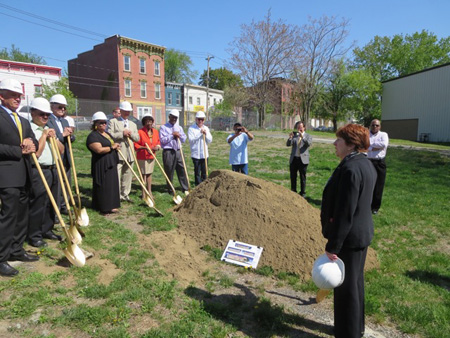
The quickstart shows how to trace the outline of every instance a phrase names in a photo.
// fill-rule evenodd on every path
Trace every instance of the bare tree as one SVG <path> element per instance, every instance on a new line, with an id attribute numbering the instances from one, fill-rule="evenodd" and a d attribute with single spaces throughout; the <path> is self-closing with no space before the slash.
<path id="1" fill-rule="evenodd" d="M 338 59 L 344 56 L 351 47 L 352 49 L 352 44 L 345 46 L 344 43 L 348 35 L 348 30 L 349 20 L 342 18 L 340 22 L 334 17 L 323 16 L 319 19 L 315 19 L 309 18 L 309 23 L 303 26 L 301 30 L 301 36 L 296 40 L 299 42 L 298 49 L 296 56 L 293 60 L 292 73 L 294 79 L 298 84 L 302 99 L 303 110 L 302 111 L 302 120 L 308 121 L 310 117 L 311 109 L 323 85 L 324 78 L 330 70 L 334 59 Z"/>
<path id="2" fill-rule="evenodd" d="M 231 42 L 229 51 L 231 56 L 230 66 L 240 75 L 243 80 L 245 85 L 249 87 L 250 93 L 259 111 L 259 126 L 264 127 L 265 114 L 267 106 L 270 102 L 271 98 L 269 87 L 269 80 L 273 78 L 283 76 L 290 72 L 291 60 L 296 49 L 297 41 L 299 36 L 298 26 L 287 24 L 280 20 L 276 22 L 272 21 L 270 9 L 267 15 L 262 21 L 257 22 L 253 21 L 249 25 L 245 24 L 241 25 L 241 35 Z"/>

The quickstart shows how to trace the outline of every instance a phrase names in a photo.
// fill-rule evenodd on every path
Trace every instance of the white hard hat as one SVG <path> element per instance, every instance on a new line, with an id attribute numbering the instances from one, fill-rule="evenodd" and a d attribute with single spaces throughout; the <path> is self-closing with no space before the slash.
<path id="1" fill-rule="evenodd" d="M 31 101 L 30 108 L 32 108 L 36 109 L 45 113 L 51 114 L 52 112 L 50 106 L 50 104 L 48 100 L 42 97 L 37 97 L 39 98 L 35 98 Z"/>
<path id="2" fill-rule="evenodd" d="M 335 288 L 339 286 L 343 283 L 345 276 L 345 269 L 343 261 L 339 258 L 335 261 L 331 261 L 326 254 L 322 254 L 324 255 L 319 256 L 314 263 L 312 271 L 312 278 L 317 287 L 321 289 L 331 289 Z"/>
<path id="3" fill-rule="evenodd" d="M 173 109 L 169 111 L 169 115 L 170 115 L 174 116 L 178 118 L 179 116 L 179 111 L 177 109 Z"/>
<path id="4" fill-rule="evenodd" d="M 7 90 L 17 93 L 23 94 L 23 89 L 21 84 L 19 81 L 15 79 L 7 78 L 8 79 L 3 79 L 0 83 L 0 89 Z"/>
<path id="5" fill-rule="evenodd" d="M 104 112 L 99 111 L 95 113 L 94 113 L 92 117 L 92 121 L 102 120 L 106 121 L 108 120 Z"/>
<path id="6" fill-rule="evenodd" d="M 67 101 L 65 97 L 61 94 L 56 94 L 52 96 L 49 101 L 51 102 L 49 103 L 54 103 L 67 105 Z"/>
<path id="7" fill-rule="evenodd" d="M 130 102 L 126 101 L 122 101 L 124 102 L 120 102 L 119 108 L 121 109 L 119 110 L 129 111 L 133 111 L 133 109 Z"/>
<path id="8" fill-rule="evenodd" d="M 198 111 L 196 114 L 196 118 L 206 118 L 206 116 L 204 112 L 202 111 Z"/>

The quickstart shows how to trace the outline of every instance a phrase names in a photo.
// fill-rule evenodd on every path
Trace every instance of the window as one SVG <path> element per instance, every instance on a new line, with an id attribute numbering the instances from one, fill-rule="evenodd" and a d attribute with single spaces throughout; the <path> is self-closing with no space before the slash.
<path id="1" fill-rule="evenodd" d="M 178 93 L 176 95 L 176 105 L 178 105 L 178 107 L 181 103 L 181 95 L 182 94 Z"/>
<path id="2" fill-rule="evenodd" d="M 160 83 L 156 83 L 155 86 L 155 99 L 160 99 L 161 97 L 161 85 Z"/>
<path id="3" fill-rule="evenodd" d="M 189 104 L 193 104 L 193 100 L 192 96 L 189 96 Z"/>
<path id="4" fill-rule="evenodd" d="M 130 66 L 131 60 L 129 55 L 124 55 L 124 71 L 131 71 L 131 64 Z"/>
<path id="5" fill-rule="evenodd" d="M 125 80 L 125 96 L 127 97 L 131 97 L 131 80 Z"/>
<path id="6" fill-rule="evenodd" d="M 140 61 L 140 73 L 145 74 L 146 72 L 146 60 L 141 58 Z"/>
<path id="7" fill-rule="evenodd" d="M 159 61 L 155 61 L 155 69 L 154 74 L 158 76 L 160 75 L 160 63 Z"/>
<path id="8" fill-rule="evenodd" d="M 146 87 L 147 83 L 143 81 L 141 83 L 140 81 L 140 86 L 141 98 L 146 98 L 147 96 L 147 85 Z"/>
<path id="9" fill-rule="evenodd" d="M 213 104 L 216 105 L 216 98 L 213 98 Z"/>
<path id="10" fill-rule="evenodd" d="M 167 103 L 168 105 L 172 105 L 172 93 L 168 93 L 168 98 Z"/>
<path id="11" fill-rule="evenodd" d="M 152 115 L 152 107 L 139 107 L 139 106 L 137 107 L 138 119 L 141 120 L 144 115 L 148 114 Z"/>
<path id="12" fill-rule="evenodd" d="M 201 101 L 200 97 L 197 97 L 197 105 L 201 105 Z"/>
<path id="13" fill-rule="evenodd" d="M 35 95 L 42 95 L 42 86 L 40 85 L 34 85 L 34 89 Z"/>
<path id="14" fill-rule="evenodd" d="M 161 110 L 161 108 L 155 108 L 155 123 L 156 125 L 160 125 L 164 124 L 162 117 Z"/>

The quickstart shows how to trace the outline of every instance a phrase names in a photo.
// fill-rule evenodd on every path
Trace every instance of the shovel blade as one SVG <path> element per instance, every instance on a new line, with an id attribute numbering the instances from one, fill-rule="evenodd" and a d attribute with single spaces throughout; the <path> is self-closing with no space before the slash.
<path id="1" fill-rule="evenodd" d="M 69 229 L 70 240 L 75 244 L 80 244 L 82 241 L 82 237 L 78 231 L 76 227 L 72 226 Z"/>
<path id="2" fill-rule="evenodd" d="M 83 253 L 80 248 L 76 245 L 71 243 L 68 243 L 68 245 L 66 249 L 64 249 L 64 253 L 67 259 L 75 266 L 79 267 L 83 267 L 86 263 L 86 259 Z"/>
<path id="3" fill-rule="evenodd" d="M 174 203 L 178 205 L 182 202 L 182 200 L 181 196 L 177 195 L 177 196 L 173 198 Z"/>
<path id="4" fill-rule="evenodd" d="M 155 207 L 154 206 L 154 204 L 150 197 L 147 195 L 144 199 L 145 203 L 151 208 Z"/>
<path id="5" fill-rule="evenodd" d="M 82 208 L 80 212 L 80 214 L 77 219 L 77 221 L 78 225 L 83 226 L 88 226 L 89 224 L 89 216 L 88 216 L 86 208 Z"/>
<path id="6" fill-rule="evenodd" d="M 319 303 L 325 299 L 331 291 L 330 289 L 320 289 L 317 293 L 316 298 L 316 302 Z"/>

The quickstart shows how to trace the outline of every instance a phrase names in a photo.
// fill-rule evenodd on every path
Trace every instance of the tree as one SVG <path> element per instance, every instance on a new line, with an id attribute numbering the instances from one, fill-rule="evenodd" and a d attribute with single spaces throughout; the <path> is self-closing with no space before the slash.
<path id="1" fill-rule="evenodd" d="M 297 40 L 299 41 L 298 50 L 296 56 L 293 60 L 292 73 L 292 77 L 298 84 L 302 99 L 303 110 L 302 113 L 302 120 L 309 121 L 312 106 L 323 86 L 325 77 L 329 73 L 333 60 L 343 57 L 352 46 L 344 46 L 344 42 L 348 35 L 348 29 L 349 21 L 343 18 L 339 21 L 334 17 L 323 16 L 319 19 L 309 19 L 309 23 L 303 26 L 301 30 L 301 37 Z"/>
<path id="2" fill-rule="evenodd" d="M 270 9 L 264 20 L 256 22 L 252 21 L 249 25 L 245 24 L 241 25 L 241 34 L 230 43 L 229 52 L 231 56 L 230 64 L 232 69 L 236 70 L 249 90 L 255 105 L 259 111 L 259 125 L 263 128 L 265 119 L 265 109 L 269 105 L 271 100 L 269 86 L 269 81 L 273 78 L 282 76 L 288 73 L 292 58 L 296 50 L 298 34 L 298 26 L 286 24 L 280 20 L 274 22 L 271 18 Z"/>
<path id="3" fill-rule="evenodd" d="M 186 53 L 172 49 L 166 49 L 164 58 L 165 64 L 165 81 L 167 82 L 188 83 L 192 83 L 197 76 L 197 72 L 191 70 L 193 63 L 190 57 Z"/>
<path id="4" fill-rule="evenodd" d="M 209 76 L 209 87 L 214 89 L 223 90 L 227 87 L 242 87 L 243 83 L 242 79 L 231 71 L 225 68 L 220 68 L 216 69 L 210 69 Z M 200 76 L 200 80 L 199 84 L 203 86 L 207 86 L 207 70 L 205 70 L 203 74 Z"/>
<path id="5" fill-rule="evenodd" d="M 27 52 L 21 52 L 19 48 L 16 48 L 14 44 L 13 44 L 8 52 L 7 48 L 3 48 L 0 52 L 0 59 L 15 61 L 22 62 L 46 65 L 44 58 L 35 54 Z"/>
<path id="6" fill-rule="evenodd" d="M 50 99 L 53 95 L 58 94 L 62 94 L 66 99 L 68 104 L 67 111 L 69 115 L 75 115 L 77 106 L 76 103 L 76 98 L 73 93 L 69 89 L 69 84 L 68 77 L 64 75 L 57 81 L 49 85 L 42 83 L 42 96 L 46 98 L 46 99 Z"/>

